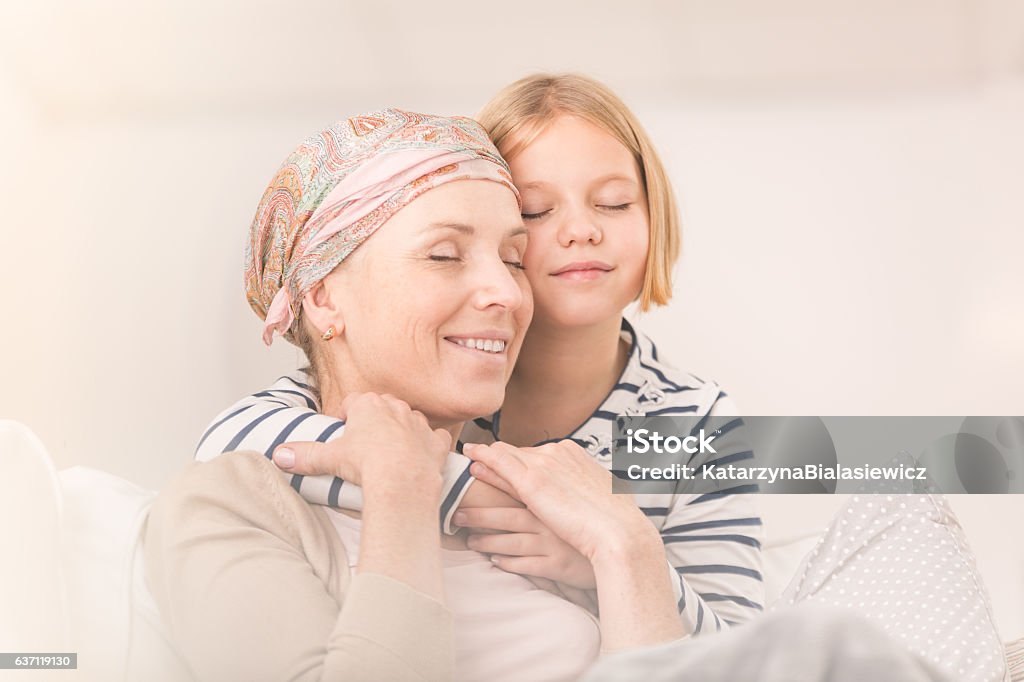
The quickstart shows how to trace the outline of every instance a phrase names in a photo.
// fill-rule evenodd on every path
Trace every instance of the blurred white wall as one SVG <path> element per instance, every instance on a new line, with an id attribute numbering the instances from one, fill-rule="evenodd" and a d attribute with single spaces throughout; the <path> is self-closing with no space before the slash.
<path id="1" fill-rule="evenodd" d="M 685 214 L 684 249 L 673 306 L 650 315 L 644 324 L 660 339 L 671 340 L 677 362 L 718 378 L 748 414 L 1021 414 L 1024 401 L 1024 80 L 1017 77 L 974 87 L 875 96 L 732 103 L 645 112 L 645 118 L 668 156 Z"/>
<path id="2" fill-rule="evenodd" d="M 624 94 L 653 134 L 671 170 L 685 214 L 685 247 L 673 305 L 640 319 L 677 365 L 721 382 L 749 414 L 1024 414 L 1024 267 L 1024 4 L 1013 0 L 813 2 L 634 3 L 626 15 L 618 3 L 519 3 L 516 13 L 492 14 L 459 0 L 429 15 L 409 15 L 401 3 L 298 2 L 283 12 L 279 3 L 77 3 L 43 0 L 0 9 L 0 173 L 3 343 L 0 359 L 0 416 L 23 421 L 38 433 L 61 467 L 87 463 L 155 488 L 187 461 L 202 430 L 219 410 L 295 365 L 298 354 L 282 342 L 267 351 L 242 293 L 241 262 L 247 228 L 266 181 L 298 139 L 335 118 L 385 104 L 469 115 L 507 81 L 537 69 L 577 69 L 599 77 Z"/>

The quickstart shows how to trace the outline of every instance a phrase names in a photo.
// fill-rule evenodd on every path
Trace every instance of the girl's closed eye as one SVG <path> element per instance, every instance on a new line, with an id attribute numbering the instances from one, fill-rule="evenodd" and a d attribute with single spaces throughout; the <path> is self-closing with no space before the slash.
<path id="1" fill-rule="evenodd" d="M 633 204 L 633 202 L 625 202 L 627 203 L 613 204 L 598 204 L 598 207 L 605 210 L 614 211 L 624 211 L 629 209 Z"/>

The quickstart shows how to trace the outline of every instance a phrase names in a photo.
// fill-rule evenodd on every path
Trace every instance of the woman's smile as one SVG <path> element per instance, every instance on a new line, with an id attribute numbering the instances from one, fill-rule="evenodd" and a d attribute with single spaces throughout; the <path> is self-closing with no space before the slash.
<path id="1" fill-rule="evenodd" d="M 444 337 L 444 341 L 463 357 L 471 358 L 498 367 L 505 367 L 509 358 L 507 350 L 514 335 L 510 332 L 489 331 L 463 335 L 450 335 Z"/>

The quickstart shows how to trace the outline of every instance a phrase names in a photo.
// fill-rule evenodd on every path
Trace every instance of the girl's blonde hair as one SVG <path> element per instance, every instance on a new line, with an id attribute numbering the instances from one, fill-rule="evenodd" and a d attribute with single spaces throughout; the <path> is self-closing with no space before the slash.
<path id="1" fill-rule="evenodd" d="M 510 160 L 537 138 L 558 115 L 572 115 L 593 123 L 613 136 L 631 152 L 639 167 L 650 215 L 650 234 L 644 282 L 639 297 L 640 310 L 646 311 L 653 305 L 667 304 L 672 294 L 672 269 L 679 256 L 681 237 L 677 207 L 670 183 L 663 165 L 648 136 L 634 115 L 617 95 L 599 81 L 577 74 L 535 74 L 519 80 L 503 89 L 484 106 L 477 118 L 503 156 Z"/>

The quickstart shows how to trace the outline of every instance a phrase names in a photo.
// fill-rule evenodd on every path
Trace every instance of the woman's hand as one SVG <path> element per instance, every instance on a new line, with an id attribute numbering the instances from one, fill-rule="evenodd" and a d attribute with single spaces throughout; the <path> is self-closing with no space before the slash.
<path id="1" fill-rule="evenodd" d="M 423 414 L 410 408 L 408 404 L 392 396 L 373 393 L 352 393 L 342 403 L 342 417 L 346 422 L 342 435 L 330 444 L 310 443 L 288 443 L 277 448 L 272 459 L 284 471 L 305 475 L 330 474 L 362 486 L 366 493 L 392 490 L 405 492 L 411 484 L 415 488 L 431 490 L 435 486 L 439 489 L 442 465 L 451 447 L 451 435 L 443 429 L 432 429 Z"/>
<path id="2" fill-rule="evenodd" d="M 591 563 L 602 551 L 611 546 L 620 547 L 637 536 L 657 538 L 657 533 L 636 506 L 631 496 L 612 493 L 612 475 L 572 440 L 530 448 L 518 448 L 501 442 L 490 445 L 466 445 L 464 453 L 474 461 L 470 471 L 480 479 L 498 487 L 506 486 L 508 492 L 524 502 L 535 517 L 548 529 Z"/>
<path id="3" fill-rule="evenodd" d="M 454 520 L 457 525 L 469 528 L 468 545 L 471 549 L 492 555 L 492 561 L 502 570 L 532 577 L 543 578 L 580 589 L 595 589 L 596 583 L 593 568 L 588 560 L 575 549 L 556 535 L 529 510 L 521 508 L 476 508 L 457 511 Z"/>
<path id="4" fill-rule="evenodd" d="M 375 573 L 393 578 L 439 601 L 444 599 L 437 515 L 442 486 L 441 468 L 451 446 L 451 434 L 444 430 L 431 428 L 425 416 L 394 396 L 369 393 L 347 395 L 342 405 L 345 430 L 329 449 L 303 447 L 313 444 L 290 444 L 277 448 L 273 460 L 287 472 L 307 474 L 330 474 L 361 483 L 364 496 L 358 570 L 364 573 Z M 290 450 L 293 458 L 290 462 L 281 450 Z"/>

